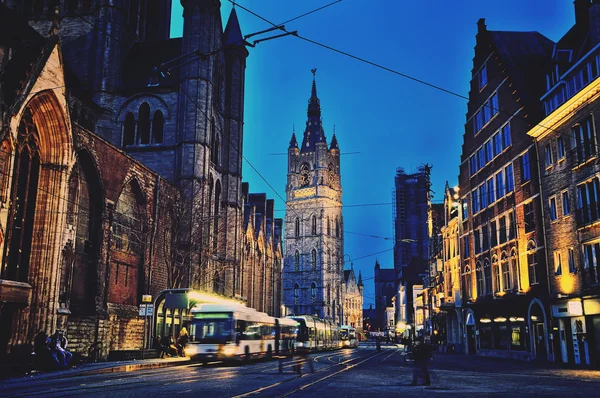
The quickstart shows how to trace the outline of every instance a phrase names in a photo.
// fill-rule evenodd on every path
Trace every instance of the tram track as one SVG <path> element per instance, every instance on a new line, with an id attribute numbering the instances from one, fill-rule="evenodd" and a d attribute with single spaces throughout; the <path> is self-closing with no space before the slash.
<path id="1" fill-rule="evenodd" d="M 241 394 L 235 395 L 231 398 L 243 398 L 258 394 L 284 384 L 299 380 L 304 377 L 318 376 L 318 373 L 325 372 L 335 367 L 344 366 L 342 369 L 333 371 L 333 372 L 324 376 L 320 377 L 290 391 L 278 396 L 282 398 L 303 390 L 353 368 L 363 363 L 383 354 L 383 352 L 368 352 L 366 354 L 351 358 L 339 363 L 335 363 L 326 366 L 313 373 L 303 374 L 287 380 L 281 381 L 246 392 Z M 348 363 L 359 360 L 359 362 L 352 364 Z"/>
<path id="2" fill-rule="evenodd" d="M 119 394 L 138 388 L 141 382 L 148 388 L 167 386 L 177 384 L 187 384 L 196 382 L 202 379 L 217 380 L 240 378 L 254 374 L 279 374 L 279 362 L 276 360 L 259 363 L 255 362 L 248 366 L 238 366 L 234 367 L 199 364 L 189 364 L 170 368 L 146 370 L 133 373 L 124 373 L 115 378 L 115 374 L 96 375 L 91 381 L 89 376 L 83 375 L 72 377 L 70 386 L 59 386 L 51 380 L 40 380 L 38 385 L 34 386 L 32 390 L 26 391 L 17 386 L 1 389 L 0 394 L 7 397 L 16 396 L 71 396 L 113 392 Z M 329 364 L 319 369 L 319 372 L 328 371 L 333 367 L 343 365 L 354 360 L 360 359 L 369 353 L 358 357 L 354 357 L 342 362 Z M 306 358 L 292 358 L 288 364 L 284 364 L 284 368 L 291 368 L 297 364 L 304 365 Z M 348 352 L 338 352 L 333 355 L 328 354 L 314 356 L 312 360 L 317 360 L 328 356 L 329 358 L 347 356 Z M 295 376 L 274 384 L 278 385 L 287 381 L 297 379 L 303 376 Z M 152 381 L 152 375 L 161 375 L 161 380 Z M 290 371 L 283 372 L 283 376 L 290 376 Z"/>

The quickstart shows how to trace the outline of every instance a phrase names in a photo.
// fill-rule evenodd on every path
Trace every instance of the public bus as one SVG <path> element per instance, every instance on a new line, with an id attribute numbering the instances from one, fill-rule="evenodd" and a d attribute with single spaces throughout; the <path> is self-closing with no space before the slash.
<path id="1" fill-rule="evenodd" d="M 356 348 L 358 347 L 358 342 L 355 328 L 351 326 L 347 325 L 342 325 L 340 328 L 340 332 L 342 344 L 343 347 Z"/>
<path id="2" fill-rule="evenodd" d="M 311 315 L 292 315 L 287 317 L 297 322 L 298 328 L 295 347 L 300 350 L 312 351 L 334 349 L 340 347 L 340 339 L 338 327 L 331 322 Z"/>
<path id="3" fill-rule="evenodd" d="M 240 304 L 203 304 L 191 309 L 190 314 L 190 320 L 186 322 L 190 337 L 189 342 L 185 349 L 185 354 L 194 360 L 199 360 L 204 362 L 213 361 L 245 361 L 255 358 L 265 358 L 270 359 L 273 355 L 285 354 L 292 350 L 296 339 L 297 322 L 291 319 L 283 318 L 275 318 Z"/>

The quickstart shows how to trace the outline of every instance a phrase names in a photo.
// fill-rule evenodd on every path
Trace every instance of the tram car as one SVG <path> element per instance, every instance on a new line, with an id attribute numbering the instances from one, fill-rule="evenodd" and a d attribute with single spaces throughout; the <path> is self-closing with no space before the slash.
<path id="1" fill-rule="evenodd" d="M 347 325 L 342 325 L 340 328 L 341 345 L 345 348 L 358 348 L 358 342 L 356 329 L 354 327 Z"/>
<path id="2" fill-rule="evenodd" d="M 202 304 L 190 310 L 191 318 L 186 323 L 189 333 L 189 342 L 185 349 L 185 354 L 193 360 L 199 360 L 203 362 L 214 361 L 245 361 L 256 358 L 265 358 L 270 359 L 273 355 L 285 354 L 293 350 L 296 339 L 296 331 L 299 325 L 295 320 L 286 318 L 276 318 L 240 304 Z"/>
<path id="3" fill-rule="evenodd" d="M 295 348 L 299 350 L 312 351 L 327 350 L 340 348 L 340 331 L 338 327 L 330 321 L 326 320 L 310 315 L 292 315 L 287 317 L 297 322 L 298 326 Z"/>

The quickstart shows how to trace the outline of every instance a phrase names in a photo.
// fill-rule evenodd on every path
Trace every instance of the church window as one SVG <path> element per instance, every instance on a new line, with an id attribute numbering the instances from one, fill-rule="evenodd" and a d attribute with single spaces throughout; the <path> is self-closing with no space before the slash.
<path id="1" fill-rule="evenodd" d="M 332 262 L 331 253 L 329 249 L 328 248 L 328 253 L 327 268 L 330 273 L 332 269 Z"/>
<path id="2" fill-rule="evenodd" d="M 211 118 L 211 140 L 212 144 L 211 159 L 212 163 L 219 166 L 220 158 L 220 150 L 221 152 L 220 142 L 214 118 Z"/>
<path id="3" fill-rule="evenodd" d="M 13 183 L 11 195 L 12 204 L 8 218 L 9 222 L 7 229 L 10 242 L 5 245 L 4 265 L 0 276 L 5 279 L 23 282 L 27 282 L 33 236 L 33 231 L 40 164 L 38 145 L 38 135 L 31 111 L 27 108 L 18 129 L 18 144 L 15 154 L 13 170 Z"/>
<path id="4" fill-rule="evenodd" d="M 339 223 L 338 219 L 336 219 L 335 224 L 335 236 L 338 237 L 339 237 L 340 230 L 339 225 Z"/>
<path id="5" fill-rule="evenodd" d="M 317 268 L 317 253 L 315 249 L 313 249 L 311 253 L 311 263 L 313 270 Z"/>
<path id="6" fill-rule="evenodd" d="M 311 301 L 314 302 L 316 301 L 317 295 L 317 289 L 316 284 L 317 283 L 313 282 L 311 284 Z"/>
<path id="7" fill-rule="evenodd" d="M 296 218 L 295 221 L 295 237 L 299 237 L 300 235 L 300 222 L 299 218 Z"/>
<path id="8" fill-rule="evenodd" d="M 220 232 L 219 229 L 219 214 L 221 190 L 221 186 L 220 181 L 217 181 L 215 189 L 214 215 L 214 219 L 213 228 L 214 226 L 213 235 L 213 249 L 217 250 L 218 244 L 218 237 Z"/>
<path id="9" fill-rule="evenodd" d="M 331 236 L 331 226 L 329 217 L 327 217 L 327 235 L 330 236 Z"/>
<path id="10" fill-rule="evenodd" d="M 299 286 L 296 282 L 294 285 L 294 304 L 298 304 L 299 303 L 300 295 L 300 291 Z"/>
<path id="11" fill-rule="evenodd" d="M 84 313 L 93 311 L 95 305 L 94 301 L 96 276 L 95 269 L 91 264 L 95 264 L 101 225 L 101 194 L 98 190 L 99 184 L 98 177 L 91 159 L 85 153 L 81 153 L 78 158 L 69 181 L 69 198 L 67 219 L 69 223 L 75 224 L 76 231 L 74 247 L 70 241 L 62 250 L 62 271 L 59 301 L 62 308 L 70 308 L 72 312 Z"/>
<path id="12" fill-rule="evenodd" d="M 300 255 L 298 251 L 296 251 L 294 257 L 294 271 L 296 271 L 296 272 L 300 270 Z"/>
<path id="13" fill-rule="evenodd" d="M 149 104 L 145 102 L 141 104 L 139 109 L 138 120 L 138 136 L 141 144 L 150 144 L 150 109 Z"/>
<path id="14" fill-rule="evenodd" d="M 317 220 L 315 215 L 312 216 L 311 229 L 311 233 L 312 235 L 316 235 L 317 233 Z"/>
<path id="15" fill-rule="evenodd" d="M 112 263 L 110 272 L 114 274 L 114 286 L 119 285 L 119 289 L 110 289 L 109 294 L 109 301 L 136 306 L 138 294 L 137 289 L 138 285 L 137 280 L 142 277 L 140 270 L 144 249 L 145 231 L 144 218 L 144 207 L 145 201 L 138 184 L 130 181 L 124 188 L 116 203 L 112 225 L 112 232 L 111 249 L 122 254 L 110 257 L 124 260 Z M 127 285 L 127 289 L 122 288 Z"/>
<path id="16" fill-rule="evenodd" d="M 133 145 L 135 142 L 135 122 L 133 113 L 129 112 L 126 116 L 124 121 L 123 134 L 123 146 Z"/>
<path id="17" fill-rule="evenodd" d="M 331 288 L 329 284 L 327 286 L 327 300 L 326 304 L 329 305 L 331 301 Z"/>
<path id="18" fill-rule="evenodd" d="M 163 142 L 164 128 L 164 120 L 163 113 L 158 109 L 154 114 L 152 124 L 152 135 L 154 143 L 158 144 Z"/>

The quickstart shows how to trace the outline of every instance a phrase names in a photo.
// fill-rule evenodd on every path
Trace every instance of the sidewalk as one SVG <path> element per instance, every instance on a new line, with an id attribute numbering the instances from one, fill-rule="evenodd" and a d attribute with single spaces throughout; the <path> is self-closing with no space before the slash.
<path id="1" fill-rule="evenodd" d="M 80 363 L 69 368 L 51 371 L 33 371 L 23 376 L 0 380 L 0 384 L 7 384 L 23 382 L 25 380 L 37 380 L 67 378 L 77 376 L 123 372 L 129 372 L 141 370 L 153 369 L 185 365 L 191 362 L 189 358 L 175 357 L 173 358 L 159 358 L 138 360 L 103 362 L 94 362 Z"/>

